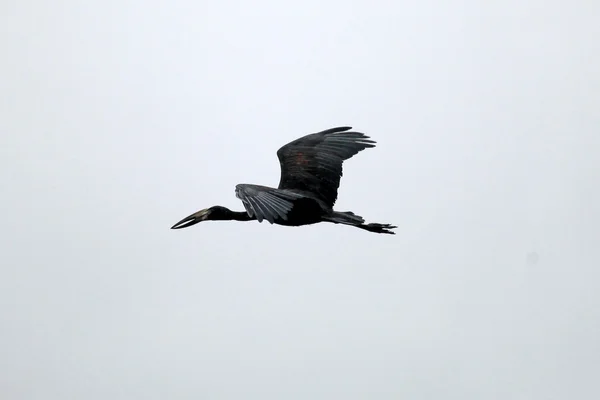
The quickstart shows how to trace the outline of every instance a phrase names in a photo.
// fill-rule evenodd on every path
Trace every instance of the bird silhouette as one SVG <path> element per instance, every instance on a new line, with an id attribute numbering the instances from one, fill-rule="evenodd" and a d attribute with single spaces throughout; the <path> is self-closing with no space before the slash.
<path id="1" fill-rule="evenodd" d="M 179 229 L 189 227 L 203 221 L 223 221 L 227 220 L 246 221 L 256 220 L 261 223 L 264 219 L 272 224 L 288 226 L 299 226 L 325 222 L 348 225 L 376 233 L 395 234 L 391 229 L 398 227 L 388 224 L 372 223 L 366 224 L 364 219 L 350 211 L 342 212 L 333 210 L 342 174 L 342 163 L 364 149 L 374 147 L 376 142 L 362 133 L 351 131 L 352 127 L 338 127 L 304 136 L 281 147 L 277 152 L 281 168 L 281 176 L 278 188 L 274 188 L 251 184 L 237 184 L 235 191 L 246 211 L 234 211 L 222 206 L 215 206 L 201 210 L 177 222 L 171 229 Z"/>

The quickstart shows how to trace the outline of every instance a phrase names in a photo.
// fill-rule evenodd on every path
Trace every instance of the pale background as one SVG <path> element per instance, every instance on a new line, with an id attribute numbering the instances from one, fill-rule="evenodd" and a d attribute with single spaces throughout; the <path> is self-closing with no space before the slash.
<path id="1" fill-rule="evenodd" d="M 600 50 L 600 4 L 594 1 L 328 1 L 282 2 L 270 1 L 3 1 L 0 6 L 0 156 L 2 223 L 0 237 L 0 398 L 7 399 L 576 399 L 600 399 L 600 173 Z M 206 223 L 175 232 L 168 227 L 194 211 L 217 204 L 243 210 L 233 191 L 236 183 L 278 184 L 277 148 L 301 135 L 340 125 L 351 125 L 379 142 L 346 163 L 337 210 L 352 210 L 369 221 L 398 224 L 397 236 L 377 235 L 350 227 L 325 224 L 295 228 L 236 222 Z"/>

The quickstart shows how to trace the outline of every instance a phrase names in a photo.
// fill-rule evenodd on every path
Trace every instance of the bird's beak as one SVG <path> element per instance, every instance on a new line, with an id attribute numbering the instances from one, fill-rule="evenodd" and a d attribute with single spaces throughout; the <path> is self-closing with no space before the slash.
<path id="1" fill-rule="evenodd" d="M 197 212 L 181 220 L 171 227 L 171 229 L 179 229 L 189 227 L 205 220 L 207 215 L 207 210 L 205 209 Z"/>

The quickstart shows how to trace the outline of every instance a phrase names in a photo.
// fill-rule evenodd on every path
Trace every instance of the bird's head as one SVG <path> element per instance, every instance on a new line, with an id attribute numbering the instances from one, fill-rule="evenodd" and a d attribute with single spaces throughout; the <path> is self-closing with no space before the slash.
<path id="1" fill-rule="evenodd" d="M 221 206 L 214 206 L 209 208 L 198 211 L 181 220 L 171 227 L 171 229 L 179 229 L 188 227 L 204 221 L 211 220 L 224 220 L 230 211 L 226 208 Z"/>

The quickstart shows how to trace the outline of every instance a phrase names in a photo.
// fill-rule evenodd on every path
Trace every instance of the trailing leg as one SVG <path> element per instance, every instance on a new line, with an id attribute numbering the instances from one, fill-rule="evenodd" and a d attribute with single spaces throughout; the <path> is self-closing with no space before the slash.
<path id="1" fill-rule="evenodd" d="M 384 224 L 376 223 L 364 224 L 364 218 L 358 216 L 351 212 L 341 212 L 333 211 L 331 215 L 324 217 L 324 220 L 330 222 L 338 224 L 342 224 L 354 226 L 361 229 L 376 233 L 395 234 L 391 229 L 398 228 L 390 224 Z"/>

